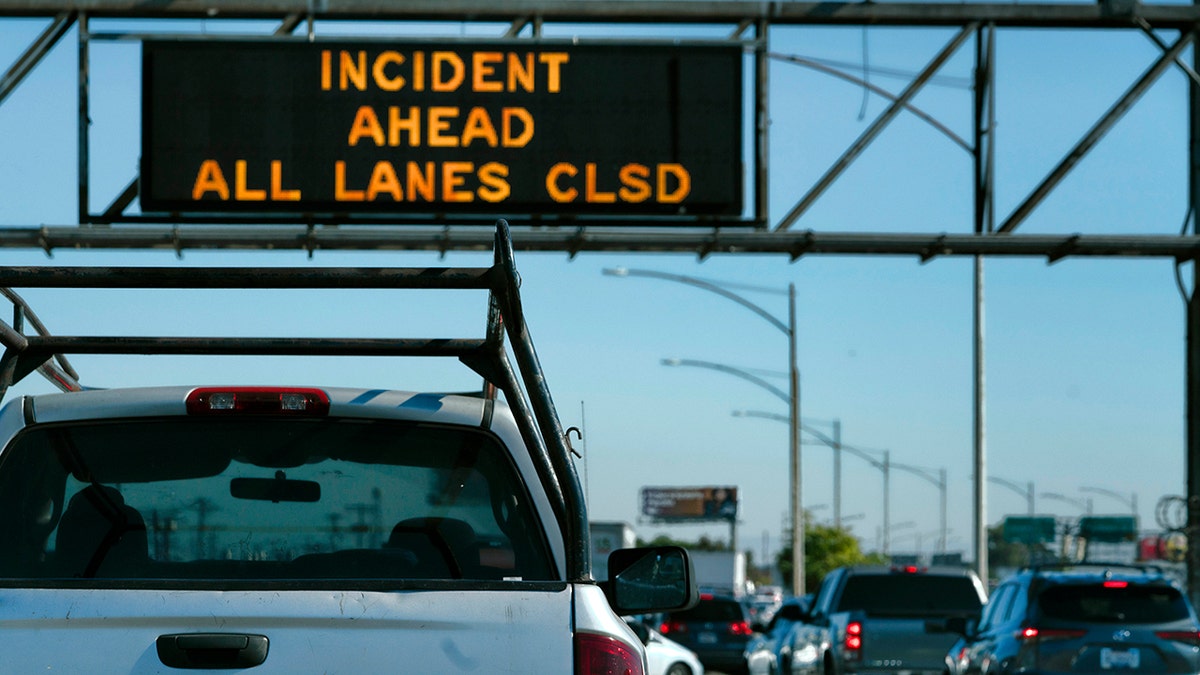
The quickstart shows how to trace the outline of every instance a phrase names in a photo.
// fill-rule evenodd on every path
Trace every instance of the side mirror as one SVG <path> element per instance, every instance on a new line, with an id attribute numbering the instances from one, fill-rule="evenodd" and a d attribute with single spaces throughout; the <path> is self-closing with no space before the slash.
<path id="1" fill-rule="evenodd" d="M 681 610 L 693 607 L 699 599 L 692 563 L 686 550 L 676 545 L 615 550 L 609 555 L 608 564 L 610 579 L 601 585 L 615 614 L 622 615 Z"/>

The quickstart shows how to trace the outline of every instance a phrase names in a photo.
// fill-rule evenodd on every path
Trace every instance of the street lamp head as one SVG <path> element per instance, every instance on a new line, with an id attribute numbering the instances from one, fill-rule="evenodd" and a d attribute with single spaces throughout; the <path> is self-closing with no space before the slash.
<path id="1" fill-rule="evenodd" d="M 662 358 L 661 361 L 661 365 L 668 366 L 681 366 L 682 360 L 678 358 Z"/>
<path id="2" fill-rule="evenodd" d="M 625 277 L 629 277 L 629 272 L 628 268 L 620 267 L 615 268 L 605 268 L 602 270 L 602 274 L 610 276 Z"/>

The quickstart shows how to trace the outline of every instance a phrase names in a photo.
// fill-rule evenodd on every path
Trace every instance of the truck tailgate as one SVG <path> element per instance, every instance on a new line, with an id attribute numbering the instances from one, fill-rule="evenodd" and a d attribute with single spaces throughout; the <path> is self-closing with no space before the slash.
<path id="1" fill-rule="evenodd" d="M 863 628 L 862 664 L 867 668 L 886 668 L 892 670 L 943 670 L 944 658 L 958 636 L 945 632 L 927 632 L 925 628 L 926 618 L 869 618 Z"/>
<path id="2" fill-rule="evenodd" d="M 468 595 L 447 590 L 382 592 L 344 591 L 205 591 L 0 589 L 0 646 L 6 672 L 94 672 L 155 673 L 176 672 L 162 663 L 155 643 L 161 635 L 211 633 L 266 636 L 269 643 L 267 657 L 254 673 L 481 672 L 506 673 L 564 673 L 573 670 L 571 587 L 554 590 L 473 591 Z"/>

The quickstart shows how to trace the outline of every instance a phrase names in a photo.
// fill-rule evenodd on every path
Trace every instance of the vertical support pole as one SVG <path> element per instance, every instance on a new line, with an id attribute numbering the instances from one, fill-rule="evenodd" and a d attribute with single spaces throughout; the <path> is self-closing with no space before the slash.
<path id="1" fill-rule="evenodd" d="M 90 72 L 89 49 L 89 16 L 84 12 L 80 12 L 78 20 L 78 101 L 78 223 L 83 224 L 88 222 L 89 204 L 89 129 L 90 125 L 89 108 L 89 84 Z"/>
<path id="2" fill-rule="evenodd" d="M 974 74 L 974 118 L 975 235 L 980 236 L 991 235 L 994 230 L 993 182 L 994 178 L 994 76 L 993 67 L 995 26 L 990 24 L 977 30 L 976 49 L 976 66 Z M 982 256 L 976 256 L 974 260 L 973 327 L 973 467 L 974 517 L 973 530 L 973 543 L 976 572 L 985 584 L 989 579 L 986 499 L 987 479 L 986 454 L 984 335 L 984 262 Z"/>
<path id="3" fill-rule="evenodd" d="M 769 89 L 769 64 L 768 53 L 769 39 L 768 32 L 770 23 L 766 19 L 758 21 L 756 29 L 755 64 L 756 87 L 755 103 L 756 142 L 754 147 L 755 159 L 755 208 L 754 219 L 756 227 L 766 227 L 768 223 L 769 201 L 769 182 L 768 178 L 769 154 L 769 133 L 770 121 L 768 93 Z"/>
<path id="4" fill-rule="evenodd" d="M 1192 291 L 1186 303 L 1186 383 L 1185 387 L 1187 523 L 1186 583 L 1187 591 L 1193 603 L 1200 602 L 1200 292 L 1200 263 L 1192 260 Z M 1189 77 L 1189 159 L 1188 170 L 1189 202 L 1193 233 L 1200 232 L 1197 222 L 1197 214 L 1200 207 L 1200 85 Z M 1200 67 L 1200 50 L 1193 49 L 1193 67 Z"/>
<path id="5" fill-rule="evenodd" d="M 737 535 L 737 517 L 735 516 L 730 519 L 730 550 L 736 555 L 739 549 L 739 545 Z M 740 594 L 744 589 L 735 589 L 735 592 Z"/>
<path id="6" fill-rule="evenodd" d="M 974 506 L 975 520 L 973 529 L 976 572 L 986 584 L 988 579 L 988 550 L 986 477 L 987 473 L 986 448 L 985 398 L 984 325 L 984 264 L 982 256 L 976 256 L 974 260 L 973 329 L 974 360 L 973 365 L 973 453 L 974 475 Z"/>
<path id="7" fill-rule="evenodd" d="M 841 528 L 841 456 L 842 452 L 841 443 L 841 430 L 840 419 L 834 419 L 832 423 L 833 443 L 833 504 L 834 526 L 837 530 Z"/>
<path id="8" fill-rule="evenodd" d="M 883 529 L 882 552 L 886 557 L 889 553 L 890 545 L 890 451 L 885 450 L 882 470 L 883 476 Z"/>
<path id="9" fill-rule="evenodd" d="M 792 526 L 793 558 L 793 573 L 792 584 L 794 595 L 801 596 L 806 593 L 805 580 L 805 531 L 804 514 L 802 510 L 802 483 L 800 434 L 801 430 L 800 398 L 801 394 L 797 358 L 797 340 L 795 284 L 788 284 L 789 306 L 788 336 L 789 340 L 790 420 L 790 464 L 791 486 L 790 505 Z"/>
<path id="10" fill-rule="evenodd" d="M 938 548 L 939 553 L 945 554 L 946 550 L 948 535 L 947 510 L 948 506 L 947 497 L 947 470 L 942 467 L 939 471 L 940 503 L 940 538 Z"/>
<path id="11" fill-rule="evenodd" d="M 1035 495 L 1034 482 L 1029 480 L 1027 487 L 1027 497 L 1028 515 L 1032 518 L 1035 514 Z"/>

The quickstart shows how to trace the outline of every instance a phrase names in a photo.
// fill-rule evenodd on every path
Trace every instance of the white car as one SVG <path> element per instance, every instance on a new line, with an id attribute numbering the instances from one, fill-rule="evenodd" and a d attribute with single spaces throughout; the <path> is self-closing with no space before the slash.
<path id="1" fill-rule="evenodd" d="M 627 624 L 641 640 L 645 648 L 647 663 L 646 675 L 703 675 L 704 668 L 694 653 L 685 647 L 665 637 L 642 622 L 627 619 Z"/>

